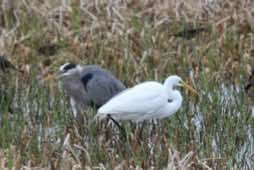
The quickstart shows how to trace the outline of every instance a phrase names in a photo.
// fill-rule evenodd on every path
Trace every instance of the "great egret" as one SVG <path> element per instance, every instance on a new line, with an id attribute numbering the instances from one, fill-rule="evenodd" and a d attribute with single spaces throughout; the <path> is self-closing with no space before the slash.
<path id="1" fill-rule="evenodd" d="M 178 111 L 182 104 L 182 96 L 180 92 L 174 88 L 180 86 L 186 87 L 195 93 L 197 93 L 193 88 L 185 83 L 180 77 L 176 75 L 172 75 L 165 80 L 164 84 L 154 81 L 150 81 L 139 84 L 118 94 L 101 107 L 99 108 L 98 112 L 95 117 L 95 119 L 101 119 L 110 118 L 116 120 L 114 121 L 121 120 L 131 120 L 135 122 L 139 122 L 144 120 L 157 119 L 162 119 L 168 117 L 174 113 Z"/>

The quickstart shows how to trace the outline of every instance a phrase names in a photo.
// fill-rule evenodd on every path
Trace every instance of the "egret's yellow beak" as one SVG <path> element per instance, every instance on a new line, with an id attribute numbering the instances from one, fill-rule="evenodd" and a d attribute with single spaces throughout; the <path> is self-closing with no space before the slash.
<path id="1" fill-rule="evenodd" d="M 189 90 L 196 95 L 199 96 L 198 92 L 191 86 L 186 83 L 183 81 L 182 80 L 181 84 L 183 87 Z"/>

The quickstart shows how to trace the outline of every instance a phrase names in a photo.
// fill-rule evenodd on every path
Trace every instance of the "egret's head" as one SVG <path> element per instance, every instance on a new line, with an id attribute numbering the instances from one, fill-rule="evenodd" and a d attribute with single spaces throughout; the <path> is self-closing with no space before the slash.
<path id="1" fill-rule="evenodd" d="M 170 76 L 165 80 L 164 85 L 171 89 L 175 89 L 173 88 L 180 86 L 185 88 L 196 94 L 198 94 L 196 90 L 182 80 L 182 78 L 176 75 L 171 75 L 173 76 Z"/>
<path id="2" fill-rule="evenodd" d="M 182 86 L 182 82 L 183 82 L 182 78 L 176 75 L 171 75 L 173 76 L 170 76 L 165 80 L 164 84 L 169 87 L 173 89 L 173 88 L 178 86 Z"/>
<path id="3" fill-rule="evenodd" d="M 66 63 L 61 66 L 60 67 L 58 74 L 58 76 L 59 78 L 68 76 L 73 74 L 77 72 L 78 65 L 76 64 L 70 63 Z"/>

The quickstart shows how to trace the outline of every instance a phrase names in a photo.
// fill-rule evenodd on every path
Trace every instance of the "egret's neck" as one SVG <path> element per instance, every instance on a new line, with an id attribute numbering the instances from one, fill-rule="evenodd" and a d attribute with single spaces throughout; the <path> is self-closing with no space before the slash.
<path id="1" fill-rule="evenodd" d="M 174 91 L 173 88 L 173 83 L 168 79 L 166 79 L 164 83 L 164 86 L 167 92 L 170 93 L 173 91 Z"/>
<path id="2" fill-rule="evenodd" d="M 169 107 L 172 112 L 173 113 L 177 111 L 181 107 L 183 99 L 182 96 L 178 90 L 175 90 L 171 89 L 171 92 L 167 93 L 169 94 L 169 99 L 173 101 L 171 102 L 169 102 L 167 107 Z"/>
<path id="3" fill-rule="evenodd" d="M 181 107 L 183 99 L 181 94 L 178 90 L 174 90 L 173 86 L 174 86 L 173 82 L 169 79 L 166 79 L 165 83 L 164 81 L 164 87 L 166 91 L 166 93 L 167 93 L 170 100 L 172 100 L 172 102 L 169 102 L 167 108 L 168 106 L 173 113 L 175 112 Z"/>

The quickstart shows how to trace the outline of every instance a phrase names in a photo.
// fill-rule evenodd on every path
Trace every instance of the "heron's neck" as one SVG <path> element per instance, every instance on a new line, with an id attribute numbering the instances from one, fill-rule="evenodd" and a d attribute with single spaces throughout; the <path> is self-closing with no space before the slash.
<path id="1" fill-rule="evenodd" d="M 73 74 L 63 77 L 62 80 L 63 81 L 68 84 L 71 83 L 71 84 L 75 82 L 79 82 L 80 80 L 80 73 L 76 70 L 73 72 L 71 73 Z"/>

